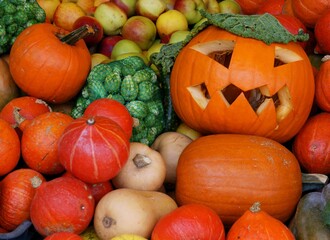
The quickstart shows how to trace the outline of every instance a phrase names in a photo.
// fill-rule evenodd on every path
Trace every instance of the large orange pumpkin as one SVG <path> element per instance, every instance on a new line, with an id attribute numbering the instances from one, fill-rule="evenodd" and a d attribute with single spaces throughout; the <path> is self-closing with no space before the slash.
<path id="1" fill-rule="evenodd" d="M 180 156 L 177 167 L 176 196 L 177 204 L 182 205 L 192 203 L 200 203 L 210 207 L 216 211 L 225 225 L 229 226 L 236 220 L 255 202 L 260 202 L 264 210 L 274 217 L 282 221 L 288 220 L 293 213 L 302 193 L 302 178 L 299 164 L 292 152 L 274 140 L 258 136 L 233 134 L 215 134 L 198 138 L 186 147 Z"/>
<path id="2" fill-rule="evenodd" d="M 291 42 L 287 44 L 275 43 L 268 45 L 261 41 L 250 38 L 244 38 L 230 33 L 214 26 L 210 26 L 201 32 L 186 45 L 180 52 L 173 66 L 170 82 L 174 110 L 181 119 L 190 127 L 204 134 L 215 133 L 239 133 L 259 135 L 271 138 L 280 142 L 284 142 L 292 138 L 299 130 L 306 120 L 310 112 L 314 96 L 314 78 L 311 64 L 302 47 L 297 43 Z"/>
<path id="3" fill-rule="evenodd" d="M 90 70 L 91 60 L 89 51 L 85 43 L 82 39 L 72 44 L 72 45 L 62 41 L 58 38 L 68 33 L 66 31 L 49 23 L 35 24 L 25 29 L 17 38 L 11 49 L 9 61 L 10 61 L 10 71 L 15 82 L 26 94 L 43 99 L 43 100 L 54 103 L 62 103 L 67 101 L 74 97 L 79 91 L 83 85 Z"/>

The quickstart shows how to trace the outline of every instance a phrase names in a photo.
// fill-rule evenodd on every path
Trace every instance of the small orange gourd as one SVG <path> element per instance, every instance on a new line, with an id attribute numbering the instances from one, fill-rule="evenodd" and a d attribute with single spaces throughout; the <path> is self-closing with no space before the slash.
<path id="1" fill-rule="evenodd" d="M 227 236 L 226 240 L 236 240 L 240 239 L 249 240 L 277 240 L 281 239 L 290 240 L 296 240 L 293 234 L 284 223 L 273 217 L 266 212 L 261 209 L 259 201 L 251 206 L 249 210 L 246 210 L 244 214 L 235 222 L 229 230 Z"/>

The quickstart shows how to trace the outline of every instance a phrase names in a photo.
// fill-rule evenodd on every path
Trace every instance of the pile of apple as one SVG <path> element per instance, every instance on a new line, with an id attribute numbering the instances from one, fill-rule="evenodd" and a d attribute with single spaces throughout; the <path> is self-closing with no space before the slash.
<path id="1" fill-rule="evenodd" d="M 152 53 L 159 51 L 163 44 L 181 41 L 187 34 L 191 26 L 200 21 L 202 17 L 199 12 L 199 9 L 205 9 L 211 13 L 220 12 L 240 13 L 240 5 L 234 0 L 226 0 L 218 2 L 217 0 L 37 0 L 39 4 L 46 12 L 46 21 L 51 23 L 68 31 L 71 31 L 87 23 L 94 28 L 95 33 L 89 36 L 84 39 L 91 52 L 92 60 L 92 67 L 99 63 L 123 58 L 129 55 L 137 55 L 143 58 L 147 64 Z"/>

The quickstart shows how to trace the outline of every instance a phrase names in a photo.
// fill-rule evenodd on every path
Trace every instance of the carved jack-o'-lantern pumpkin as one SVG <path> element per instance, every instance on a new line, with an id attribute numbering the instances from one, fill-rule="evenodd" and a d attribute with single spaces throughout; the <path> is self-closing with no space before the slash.
<path id="1" fill-rule="evenodd" d="M 209 26 L 189 42 L 180 52 L 176 59 L 172 70 L 170 82 L 173 105 L 175 111 L 182 121 L 192 128 L 204 134 L 217 133 L 231 133 L 252 134 L 271 138 L 280 142 L 288 141 L 298 132 L 306 120 L 310 112 L 314 96 L 314 79 L 311 64 L 305 52 L 298 43 L 292 42 L 287 44 L 273 43 L 269 45 L 256 39 L 240 37 L 214 26 Z"/>

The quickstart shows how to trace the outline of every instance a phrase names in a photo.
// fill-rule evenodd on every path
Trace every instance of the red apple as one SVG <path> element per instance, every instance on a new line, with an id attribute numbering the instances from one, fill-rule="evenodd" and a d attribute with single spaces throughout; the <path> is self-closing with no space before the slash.
<path id="1" fill-rule="evenodd" d="M 102 40 L 103 36 L 103 28 L 99 22 L 95 17 L 91 16 L 82 16 L 75 21 L 73 25 L 73 29 L 76 29 L 82 26 L 87 24 L 93 28 L 94 32 L 94 33 L 90 35 L 85 37 L 84 40 L 87 46 L 89 47 L 97 44 Z"/>
<path id="2" fill-rule="evenodd" d="M 206 7 L 203 1 L 201 0 L 176 0 L 174 7 L 174 8 L 184 14 L 187 19 L 189 25 L 190 24 L 194 24 L 198 22 L 198 21 L 202 19 L 202 17 L 199 11 L 201 9 L 206 9 Z"/>
<path id="3" fill-rule="evenodd" d="M 137 0 L 111 0 L 122 9 L 123 9 L 128 17 L 130 17 L 134 15 L 135 15 L 135 9 Z"/>
<path id="4" fill-rule="evenodd" d="M 165 1 L 167 8 L 166 10 L 169 10 L 174 9 L 174 5 L 176 1 L 177 0 L 165 0 Z"/>
<path id="5" fill-rule="evenodd" d="M 95 8 L 94 16 L 100 23 L 102 25 L 103 29 L 105 35 L 116 35 L 120 33 L 121 29 L 127 20 L 127 16 L 125 12 L 118 6 L 113 2 L 106 2 L 99 5 L 98 5 L 96 9 Z"/>
<path id="6" fill-rule="evenodd" d="M 136 5 L 136 15 L 139 15 L 144 16 L 148 18 L 153 21 L 157 21 L 156 20 L 159 16 L 161 14 L 166 11 L 167 7 L 166 2 L 163 0 L 137 0 Z"/>
<path id="7" fill-rule="evenodd" d="M 157 32 L 157 31 L 155 23 L 148 18 L 147 17 L 136 15 L 138 16 L 133 16 L 128 19 L 124 25 L 121 32 L 122 36 L 126 39 L 132 40 L 138 44 L 142 50 L 147 50 L 153 43 L 156 38 Z"/>
<path id="8" fill-rule="evenodd" d="M 55 11 L 53 17 L 53 23 L 57 26 L 62 28 L 68 31 L 72 31 L 74 22 L 79 18 L 86 15 L 86 14 L 81 7 L 76 4 L 72 2 L 63 2 L 58 5 L 58 6 Z"/>
<path id="9" fill-rule="evenodd" d="M 101 53 L 110 58 L 112 53 L 113 48 L 117 42 L 125 38 L 122 37 L 124 36 L 119 35 L 116 35 L 112 36 L 105 36 L 98 45 L 98 47 L 97 52 Z"/>

